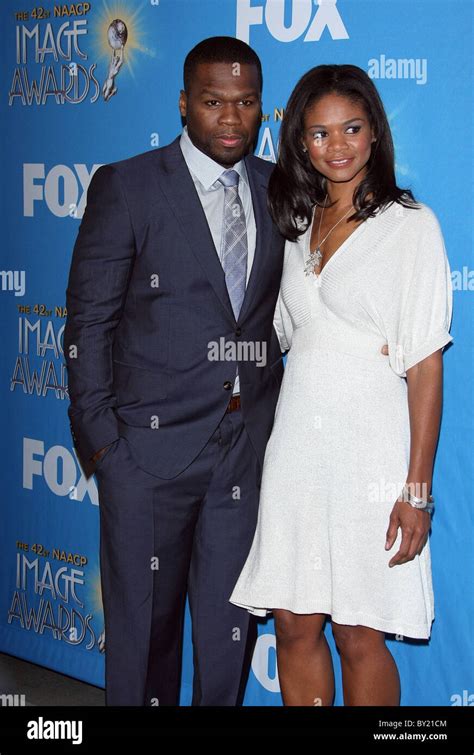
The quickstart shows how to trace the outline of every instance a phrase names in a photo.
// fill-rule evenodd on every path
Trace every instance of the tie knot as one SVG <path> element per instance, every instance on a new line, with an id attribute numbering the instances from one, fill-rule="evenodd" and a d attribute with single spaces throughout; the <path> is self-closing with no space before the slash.
<path id="1" fill-rule="evenodd" d="M 227 188 L 230 187 L 238 186 L 239 178 L 239 174 L 234 169 L 230 169 L 223 172 L 221 176 L 217 180 Z"/>

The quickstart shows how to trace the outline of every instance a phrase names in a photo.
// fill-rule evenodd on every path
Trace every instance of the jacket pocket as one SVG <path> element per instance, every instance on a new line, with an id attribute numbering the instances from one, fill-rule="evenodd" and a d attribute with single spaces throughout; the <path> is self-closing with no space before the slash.
<path id="1" fill-rule="evenodd" d="M 168 394 L 169 375 L 161 371 L 153 371 L 123 362 L 114 361 L 114 390 L 117 401 L 115 410 L 119 417 L 128 425 L 140 427 L 153 427 L 159 420 L 163 406 Z"/>
<path id="2" fill-rule="evenodd" d="M 169 378 L 168 374 L 163 371 L 159 371 L 149 370 L 145 368 L 122 361 L 114 360 L 114 384 L 115 392 L 119 404 L 145 400 L 152 398 L 159 399 L 166 398 L 168 391 L 168 382 Z"/>

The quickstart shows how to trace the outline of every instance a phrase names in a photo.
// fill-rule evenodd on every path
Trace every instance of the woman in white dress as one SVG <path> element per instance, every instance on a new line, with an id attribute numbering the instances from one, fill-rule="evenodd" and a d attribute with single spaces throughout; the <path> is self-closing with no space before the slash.
<path id="1" fill-rule="evenodd" d="M 332 705 L 334 692 L 333 662 L 323 629 L 328 616 L 341 660 L 345 705 L 400 705 L 400 680 L 395 662 L 385 643 L 385 633 L 429 639 L 434 612 L 429 540 L 432 504 L 431 485 L 442 403 L 442 350 L 451 340 L 452 291 L 449 265 L 438 220 L 429 206 L 415 202 L 411 191 L 398 188 L 395 181 L 393 143 L 383 106 L 373 82 L 362 69 L 349 65 L 317 66 L 302 77 L 290 97 L 281 129 L 279 158 L 269 185 L 269 202 L 274 219 L 287 240 L 282 281 L 275 322 L 283 348 L 289 351 L 273 429 L 265 455 L 258 522 L 252 547 L 229 601 L 259 616 L 274 613 L 279 677 L 284 705 Z"/>

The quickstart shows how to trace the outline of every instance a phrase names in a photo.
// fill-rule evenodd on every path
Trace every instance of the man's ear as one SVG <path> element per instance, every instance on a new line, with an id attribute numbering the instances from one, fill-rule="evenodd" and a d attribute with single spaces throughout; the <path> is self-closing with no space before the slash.
<path id="1" fill-rule="evenodd" d="M 180 90 L 179 103 L 179 107 L 180 113 L 182 117 L 186 117 L 187 105 L 187 96 L 185 91 L 184 90 Z"/>

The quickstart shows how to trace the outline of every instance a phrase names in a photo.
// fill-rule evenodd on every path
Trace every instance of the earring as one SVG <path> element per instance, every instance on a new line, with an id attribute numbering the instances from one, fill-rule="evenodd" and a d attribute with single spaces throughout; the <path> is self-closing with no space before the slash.
<path id="1" fill-rule="evenodd" d="M 303 147 L 303 152 L 306 153 L 307 152 L 307 148 L 305 147 Z"/>

